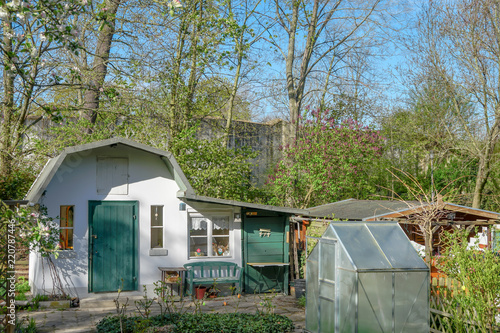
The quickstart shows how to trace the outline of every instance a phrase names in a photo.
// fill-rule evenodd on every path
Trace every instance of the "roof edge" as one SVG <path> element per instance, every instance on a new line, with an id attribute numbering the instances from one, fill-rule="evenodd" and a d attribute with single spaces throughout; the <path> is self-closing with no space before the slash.
<path id="1" fill-rule="evenodd" d="M 310 211 L 303 209 L 293 208 L 276 206 L 244 202 L 233 200 L 216 198 L 198 195 L 194 194 L 194 192 L 189 193 L 178 193 L 178 198 L 188 200 L 226 205 L 257 209 L 279 212 L 300 215 L 308 215 Z"/>

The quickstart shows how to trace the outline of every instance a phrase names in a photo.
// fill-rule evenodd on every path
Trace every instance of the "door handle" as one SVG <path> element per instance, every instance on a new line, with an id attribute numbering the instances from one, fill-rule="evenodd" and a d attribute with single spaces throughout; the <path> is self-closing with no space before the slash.
<path id="1" fill-rule="evenodd" d="M 98 238 L 97 235 L 91 235 L 92 238 L 97 239 Z"/>

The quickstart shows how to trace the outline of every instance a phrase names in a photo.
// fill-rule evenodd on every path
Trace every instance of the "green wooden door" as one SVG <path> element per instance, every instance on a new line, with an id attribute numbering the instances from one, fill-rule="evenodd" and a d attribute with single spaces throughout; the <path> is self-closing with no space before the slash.
<path id="1" fill-rule="evenodd" d="M 89 201 L 89 292 L 107 292 L 121 290 L 138 290 L 138 222 L 137 218 L 138 206 L 137 201 Z"/>
<path id="2" fill-rule="evenodd" d="M 266 212 L 257 211 L 257 215 L 244 216 L 243 225 L 244 235 L 243 233 L 244 247 L 243 259 L 244 271 L 244 289 L 246 293 L 263 292 L 270 291 L 273 289 L 287 292 L 288 284 L 288 266 L 275 267 L 275 266 L 254 268 L 248 265 L 248 263 L 270 263 L 274 262 L 285 263 L 289 263 L 289 245 L 286 238 L 288 227 L 288 223 L 285 216 L 267 212 L 267 215 L 276 215 L 274 216 L 265 216 Z"/>

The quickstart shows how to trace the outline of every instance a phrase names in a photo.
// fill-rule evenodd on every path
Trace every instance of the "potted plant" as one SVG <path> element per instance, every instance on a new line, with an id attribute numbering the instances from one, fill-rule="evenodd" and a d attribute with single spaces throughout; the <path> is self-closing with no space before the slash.
<path id="1" fill-rule="evenodd" d="M 216 286 L 218 285 L 216 280 L 218 279 L 214 278 L 214 282 L 213 283 L 207 290 L 207 296 L 210 298 L 215 298 L 217 297 L 219 292 L 222 291 Z"/>

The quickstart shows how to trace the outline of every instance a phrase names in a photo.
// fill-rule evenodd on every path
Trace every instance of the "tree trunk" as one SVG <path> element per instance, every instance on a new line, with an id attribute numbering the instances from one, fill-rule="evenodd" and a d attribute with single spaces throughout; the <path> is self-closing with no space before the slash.
<path id="1" fill-rule="evenodd" d="M 111 47 L 115 31 L 116 17 L 116 13 L 122 0 L 106 0 L 105 6 L 106 10 L 106 14 L 101 23 L 102 28 L 99 34 L 95 51 L 92 69 L 93 77 L 90 79 L 89 86 L 84 96 L 84 105 L 83 109 L 79 114 L 90 122 L 90 123 L 86 133 L 91 134 L 98 115 L 99 103 L 101 93 L 107 73 L 107 69 Z"/>
<path id="2" fill-rule="evenodd" d="M 12 131 L 15 125 L 14 112 L 14 77 L 8 69 L 4 68 L 3 75 L 4 92 L 2 109 L 3 117 L 3 122 L 1 123 L 0 140 L 0 174 L 6 176 L 10 175 L 12 170 L 13 160 L 12 153 L 14 149 L 12 139 L 13 134 Z M 2 26 L 4 34 L 3 35 L 3 42 L 4 52 L 3 61 L 5 65 L 11 63 L 11 59 L 7 54 L 12 53 L 12 42 L 5 32 L 12 30 L 12 24 L 8 18 L 5 18 Z"/>
<path id="3" fill-rule="evenodd" d="M 242 57 L 240 54 L 238 58 L 238 63 L 236 71 L 230 98 L 227 112 L 227 116 L 225 130 L 224 134 L 223 147 L 228 148 L 229 136 L 231 126 L 232 122 L 235 100 L 238 88 L 238 84 L 239 80 L 241 67 Z"/>
<path id="4" fill-rule="evenodd" d="M 430 269 L 431 269 L 432 263 L 432 252 L 433 244 L 432 225 L 428 222 L 424 222 L 419 224 L 419 227 L 424 237 L 425 253 L 425 261 L 429 268 Z"/>
<path id="5" fill-rule="evenodd" d="M 297 137 L 298 129 L 298 124 L 299 108 L 297 98 L 297 92 L 295 82 L 294 72 L 293 71 L 295 55 L 296 34 L 298 21 L 300 0 L 298 1 L 292 1 L 292 16 L 290 19 L 290 26 L 288 30 L 288 37 L 289 35 L 286 63 L 286 74 L 288 98 L 289 102 L 289 107 L 291 130 L 291 135 L 288 143 L 291 143 Z"/>
<path id="6" fill-rule="evenodd" d="M 480 208 L 483 195 L 484 188 L 487 182 L 489 175 L 489 167 L 487 162 L 482 158 L 480 158 L 476 179 L 473 197 L 472 207 L 478 209 Z"/>

